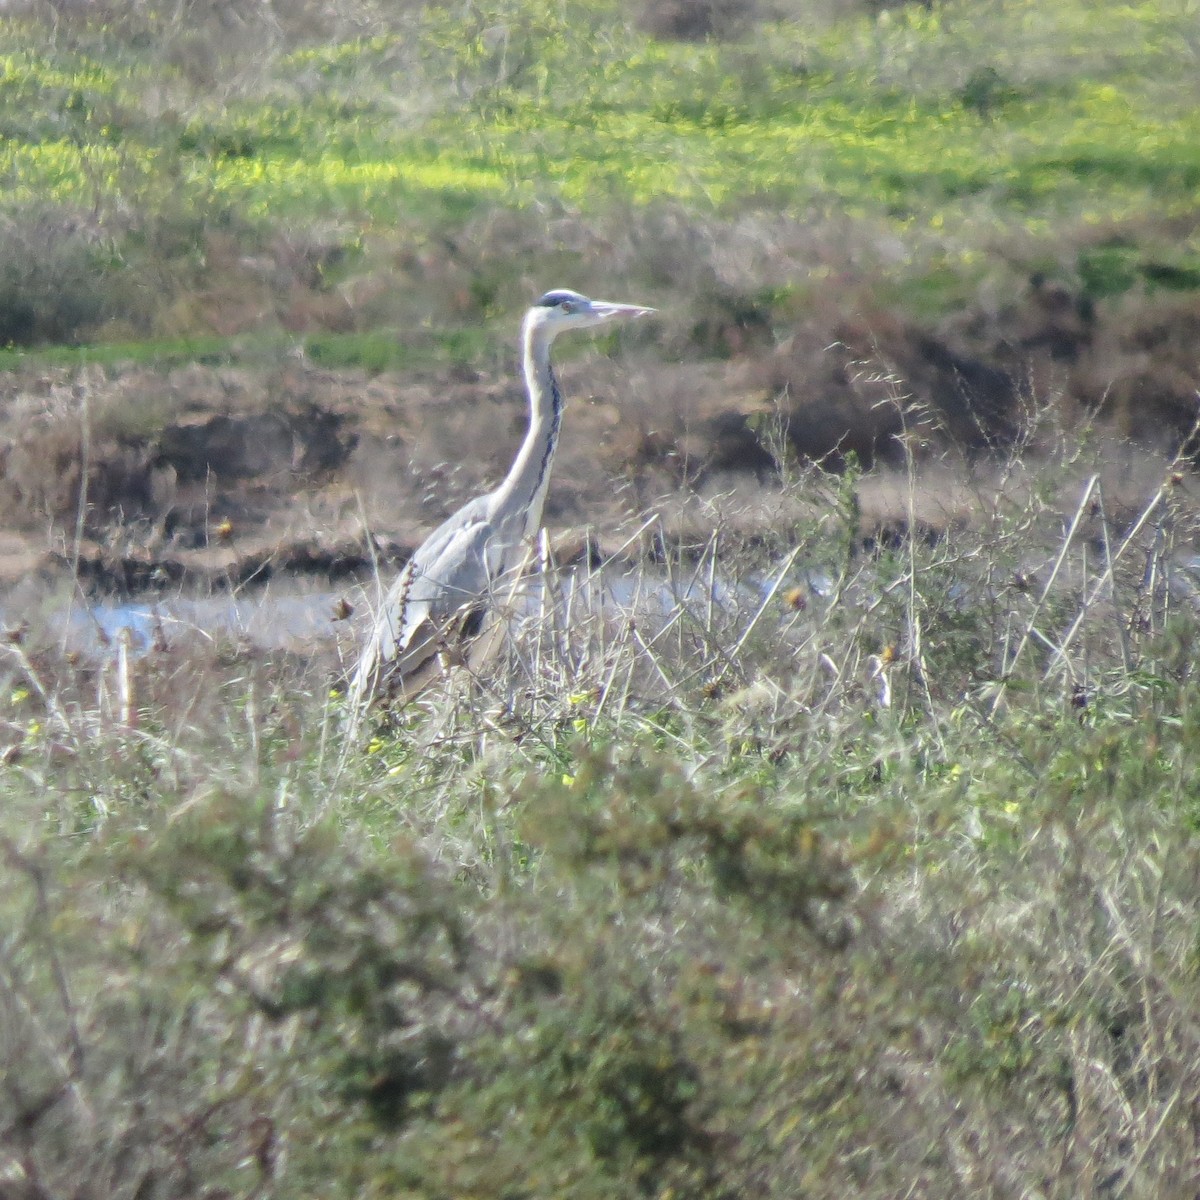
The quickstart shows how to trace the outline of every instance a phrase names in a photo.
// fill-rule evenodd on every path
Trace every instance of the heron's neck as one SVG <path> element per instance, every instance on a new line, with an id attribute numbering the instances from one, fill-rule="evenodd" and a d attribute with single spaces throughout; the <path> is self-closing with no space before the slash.
<path id="1" fill-rule="evenodd" d="M 506 478 L 495 493 L 499 511 L 506 513 L 524 509 L 526 516 L 521 536 L 528 535 L 540 525 L 542 510 L 561 421 L 562 397 L 550 363 L 549 341 L 531 329 L 523 332 L 524 371 L 530 406 L 530 422 L 526 435 Z"/>

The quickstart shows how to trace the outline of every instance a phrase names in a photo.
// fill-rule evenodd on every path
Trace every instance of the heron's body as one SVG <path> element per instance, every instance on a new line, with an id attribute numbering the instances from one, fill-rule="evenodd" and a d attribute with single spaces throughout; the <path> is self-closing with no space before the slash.
<path id="1" fill-rule="evenodd" d="M 437 676 L 456 658 L 477 666 L 496 643 L 495 605 L 510 594 L 523 559 L 523 546 L 539 526 L 561 422 L 562 397 L 550 363 L 552 339 L 565 330 L 593 326 L 617 317 L 641 316 L 652 309 L 594 301 L 564 289 L 547 293 L 527 312 L 522 328 L 524 371 L 530 406 L 530 426 L 507 476 L 495 490 L 468 502 L 432 532 L 415 552 L 390 589 L 363 650 L 351 685 L 351 701 L 356 712 L 380 694 L 407 701 Z"/>

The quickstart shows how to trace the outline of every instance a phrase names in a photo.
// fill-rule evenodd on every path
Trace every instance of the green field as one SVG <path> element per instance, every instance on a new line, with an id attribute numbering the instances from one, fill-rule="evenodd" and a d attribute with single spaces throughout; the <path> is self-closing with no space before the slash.
<path id="1" fill-rule="evenodd" d="M 581 268 L 611 284 L 694 307 L 697 287 L 738 289 L 785 323 L 833 279 L 853 270 L 909 309 L 933 316 L 1021 271 L 1044 270 L 1103 295 L 1133 287 L 1148 264 L 1160 286 L 1197 287 L 1200 249 L 1192 220 L 1200 187 L 1200 121 L 1195 78 L 1195 14 L 1187 4 L 956 3 L 891 7 L 881 15 L 790 12 L 734 41 L 669 42 L 639 30 L 625 4 L 524 3 L 411 8 L 390 17 L 354 10 L 314 31 L 302 19 L 220 18 L 220 10 L 112 12 L 109 20 L 6 18 L 0 72 L 0 173 L 10 246 L 3 278 L 31 310 L 8 328 L 11 342 L 211 334 L 214 314 L 187 297 L 252 274 L 244 259 L 257 259 L 265 294 L 300 286 L 319 293 L 376 278 L 393 289 L 420 288 L 422 303 L 355 306 L 355 326 L 485 317 L 538 280 Z M 703 257 L 754 223 L 758 255 L 776 263 L 761 275 Z M 666 215 L 701 235 L 699 243 L 646 252 Z M 1096 242 L 1119 247 L 1116 273 L 1087 267 Z M 499 246 L 487 228 L 507 219 Z"/>

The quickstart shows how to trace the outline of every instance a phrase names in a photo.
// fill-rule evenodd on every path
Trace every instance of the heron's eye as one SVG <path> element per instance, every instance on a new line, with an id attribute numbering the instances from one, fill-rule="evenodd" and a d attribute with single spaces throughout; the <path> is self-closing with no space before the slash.
<path id="1" fill-rule="evenodd" d="M 571 300 L 567 299 L 564 299 L 559 306 L 564 313 L 569 313 L 573 310 L 574 306 Z"/>

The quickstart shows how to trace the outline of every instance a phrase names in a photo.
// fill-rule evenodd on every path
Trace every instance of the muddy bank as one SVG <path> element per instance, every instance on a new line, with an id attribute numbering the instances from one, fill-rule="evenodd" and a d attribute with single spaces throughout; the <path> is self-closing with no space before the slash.
<path id="1" fill-rule="evenodd" d="M 489 377 L 452 369 L 402 377 L 320 369 L 299 356 L 263 365 L 22 370 L 0 378 L 0 581 L 74 571 L 90 590 L 123 594 L 183 587 L 237 588 L 288 575 L 342 579 L 393 566 L 450 510 L 503 475 L 527 417 L 514 359 Z M 1003 310 L 967 312 L 935 329 L 918 328 L 888 313 L 820 313 L 773 345 L 757 344 L 732 361 L 667 363 L 652 356 L 605 358 L 586 352 L 560 368 L 569 406 L 545 518 L 565 557 L 612 548 L 612 539 L 647 510 L 681 512 L 688 496 L 777 488 L 779 467 L 806 462 L 841 471 L 848 461 L 931 470 L 951 457 L 965 469 L 1018 452 L 1035 457 L 1046 442 L 1094 424 L 1153 459 L 1193 437 L 1200 380 L 1200 301 L 1190 295 L 1114 302 L 1103 310 L 1035 278 L 1024 296 Z M 880 501 L 874 519 L 885 528 L 904 518 Z"/>

